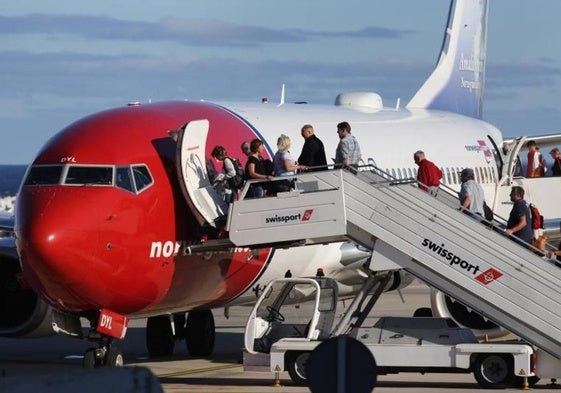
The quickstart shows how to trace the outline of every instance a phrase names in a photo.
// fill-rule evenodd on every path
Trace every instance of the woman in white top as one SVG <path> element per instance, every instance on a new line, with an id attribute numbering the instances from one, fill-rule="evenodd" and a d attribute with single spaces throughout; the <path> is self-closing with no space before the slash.
<path id="1" fill-rule="evenodd" d="M 278 149 L 274 156 L 273 163 L 273 172 L 274 176 L 290 176 L 295 175 L 297 170 L 305 170 L 308 168 L 298 164 L 292 157 L 289 150 L 291 143 L 290 138 L 282 133 L 277 141 L 277 147 Z M 280 192 L 289 191 L 291 187 L 291 182 L 287 180 L 288 181 L 276 181 L 275 186 L 276 192 Z"/>

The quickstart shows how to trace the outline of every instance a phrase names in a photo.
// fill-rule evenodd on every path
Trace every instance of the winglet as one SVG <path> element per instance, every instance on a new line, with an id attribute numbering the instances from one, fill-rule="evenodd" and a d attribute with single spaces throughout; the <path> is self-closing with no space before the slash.
<path id="1" fill-rule="evenodd" d="M 482 102 L 485 78 L 486 42 L 488 7 L 488 0 L 453 0 L 451 5 L 443 43 L 438 63 L 432 73 L 408 104 L 407 108 L 435 109 L 453 112 L 476 118 L 482 118 Z"/>

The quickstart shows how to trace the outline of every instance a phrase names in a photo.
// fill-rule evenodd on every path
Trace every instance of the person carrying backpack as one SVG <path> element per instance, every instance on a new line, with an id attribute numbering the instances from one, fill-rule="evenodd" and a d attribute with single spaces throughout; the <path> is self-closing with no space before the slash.
<path id="1" fill-rule="evenodd" d="M 228 157 L 226 149 L 222 146 L 218 145 L 212 149 L 211 155 L 217 160 L 223 163 L 222 171 L 215 176 L 214 183 L 218 191 L 220 192 L 226 203 L 232 202 L 238 190 L 243 183 L 243 169 L 237 159 Z M 239 173 L 241 169 L 241 177 Z M 237 162 L 237 169 L 236 166 L 236 160 Z"/>
<path id="2" fill-rule="evenodd" d="M 528 205 L 524 198 L 525 193 L 523 188 L 519 186 L 514 186 L 511 188 L 510 199 L 513 204 L 508 220 L 505 233 L 508 236 L 514 235 L 513 240 L 526 248 L 528 244 L 532 244 L 533 238 L 533 232 L 531 222 L 531 213 Z"/>
<path id="3" fill-rule="evenodd" d="M 467 213 L 469 212 L 472 216 L 480 221 L 485 217 L 485 212 L 484 208 L 485 198 L 483 188 L 475 180 L 474 172 L 472 168 L 464 168 L 460 173 L 461 182 L 462 182 L 459 196 L 461 204 L 459 210 Z"/>

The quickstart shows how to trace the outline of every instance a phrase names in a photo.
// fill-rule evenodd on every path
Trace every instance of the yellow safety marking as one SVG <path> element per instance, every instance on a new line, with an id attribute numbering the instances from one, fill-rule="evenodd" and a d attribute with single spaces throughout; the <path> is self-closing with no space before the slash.
<path id="1" fill-rule="evenodd" d="M 526 375 L 526 373 L 524 369 L 520 369 L 520 372 L 519 370 L 518 375 Z"/>
<path id="2" fill-rule="evenodd" d="M 278 365 L 276 365 L 274 369 L 275 372 L 280 372 L 281 370 L 280 366 Z"/>

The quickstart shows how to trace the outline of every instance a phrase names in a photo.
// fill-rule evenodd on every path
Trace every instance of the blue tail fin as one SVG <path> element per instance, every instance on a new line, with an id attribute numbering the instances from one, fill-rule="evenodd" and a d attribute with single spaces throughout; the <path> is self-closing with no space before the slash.
<path id="1" fill-rule="evenodd" d="M 435 109 L 453 112 L 480 119 L 482 115 L 482 102 L 485 78 L 486 43 L 488 8 L 488 0 L 452 0 L 444 40 L 438 62 L 432 73 L 408 104 L 407 108 Z"/>

